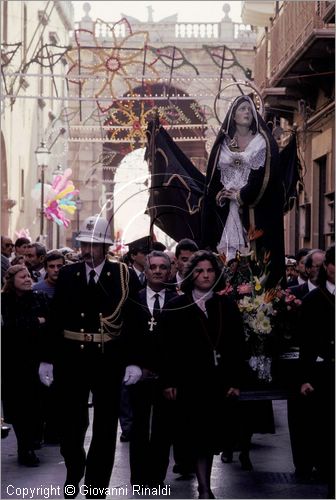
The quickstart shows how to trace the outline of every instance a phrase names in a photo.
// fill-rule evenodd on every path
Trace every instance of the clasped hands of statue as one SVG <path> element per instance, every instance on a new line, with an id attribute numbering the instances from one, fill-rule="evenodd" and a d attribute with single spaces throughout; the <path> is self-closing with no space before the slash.
<path id="1" fill-rule="evenodd" d="M 216 197 L 216 202 L 218 206 L 223 207 L 225 204 L 226 200 L 236 200 L 238 195 L 238 191 L 231 189 L 222 188 L 217 194 Z"/>

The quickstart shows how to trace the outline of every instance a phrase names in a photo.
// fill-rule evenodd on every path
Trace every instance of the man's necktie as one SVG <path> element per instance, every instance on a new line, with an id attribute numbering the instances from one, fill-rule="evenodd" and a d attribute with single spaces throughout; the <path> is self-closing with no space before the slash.
<path id="1" fill-rule="evenodd" d="M 155 320 L 156 321 L 157 321 L 160 315 L 161 310 L 160 305 L 159 298 L 159 294 L 157 293 L 154 295 L 155 299 L 153 309 L 153 316 Z"/>
<path id="2" fill-rule="evenodd" d="M 144 285 L 145 280 L 145 276 L 144 272 L 141 272 L 139 275 L 139 280 L 142 286 L 143 285 Z"/>
<path id="3" fill-rule="evenodd" d="M 92 269 L 89 273 L 89 280 L 88 284 L 90 288 L 91 288 L 95 287 L 96 283 L 94 277 L 95 279 L 96 273 L 94 269 Z"/>

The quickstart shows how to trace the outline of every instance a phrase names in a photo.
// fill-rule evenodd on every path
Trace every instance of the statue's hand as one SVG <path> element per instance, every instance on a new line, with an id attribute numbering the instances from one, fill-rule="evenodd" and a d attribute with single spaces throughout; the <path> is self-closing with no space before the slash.
<path id="1" fill-rule="evenodd" d="M 238 192 L 236 190 L 223 188 L 223 189 L 218 192 L 216 196 L 216 202 L 218 206 L 223 207 L 228 199 L 231 200 L 236 200 Z"/>
<path id="2" fill-rule="evenodd" d="M 224 206 L 226 202 L 226 198 L 224 194 L 226 190 L 224 188 L 218 192 L 216 196 L 216 203 L 219 207 L 223 207 Z"/>
<path id="3" fill-rule="evenodd" d="M 233 189 L 226 189 L 228 190 L 224 190 L 223 196 L 228 199 L 233 200 L 237 199 L 237 191 Z"/>

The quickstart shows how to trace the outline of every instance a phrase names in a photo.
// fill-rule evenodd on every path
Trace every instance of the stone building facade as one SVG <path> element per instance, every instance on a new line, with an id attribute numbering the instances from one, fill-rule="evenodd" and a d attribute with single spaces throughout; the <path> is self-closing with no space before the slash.
<path id="1" fill-rule="evenodd" d="M 31 194 L 42 173 L 38 169 L 34 153 L 43 139 L 50 150 L 49 165 L 45 172 L 46 183 L 51 183 L 53 173 L 59 163 L 66 165 L 67 145 L 64 134 L 59 134 L 60 126 L 57 120 L 67 93 L 65 78 L 66 67 L 64 58 L 60 56 L 69 43 L 69 33 L 73 26 L 73 8 L 71 2 L 61 1 L 13 1 L 3 0 L 1 4 L 1 61 L 2 65 L 1 92 L 1 232 L 16 238 L 16 230 L 29 229 L 33 241 L 40 233 L 40 209 L 38 195 L 33 198 Z M 45 221 L 45 232 L 49 246 L 56 241 L 56 226 Z"/>
<path id="2" fill-rule="evenodd" d="M 243 1 L 242 17 L 243 21 L 259 27 L 255 66 L 255 80 L 260 89 L 265 102 L 268 119 L 272 121 L 277 129 L 280 145 L 286 144 L 292 131 L 296 131 L 302 170 L 302 182 L 299 186 L 299 195 L 294 207 L 285 219 L 285 241 L 287 254 L 294 254 L 302 247 L 326 249 L 334 240 L 335 148 L 335 90 L 334 85 L 335 3 L 327 1 L 301 1 L 263 2 Z"/>

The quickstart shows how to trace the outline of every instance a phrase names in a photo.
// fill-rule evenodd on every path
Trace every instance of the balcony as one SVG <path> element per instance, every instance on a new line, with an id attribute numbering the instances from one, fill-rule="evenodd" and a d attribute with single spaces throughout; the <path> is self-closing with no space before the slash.
<path id="1" fill-rule="evenodd" d="M 317 87 L 324 88 L 326 94 L 330 93 L 331 84 L 334 72 L 334 40 L 335 36 L 334 25 L 326 24 L 324 19 L 327 14 L 331 20 L 331 8 L 327 2 L 285 1 L 273 21 L 269 34 L 266 29 L 264 37 L 257 48 L 255 67 L 255 81 L 262 90 L 263 96 L 274 95 L 292 95 L 294 100 L 298 90 L 303 94 L 309 95 L 312 91 L 315 92 Z"/>
<path id="2" fill-rule="evenodd" d="M 214 41 L 217 43 L 221 41 L 229 41 L 251 45 L 255 43 L 256 39 L 256 30 L 250 26 L 240 23 L 228 23 L 224 26 L 222 22 L 214 23 L 200 23 L 176 22 L 150 23 L 146 22 L 140 23 L 135 23 L 131 22 L 131 28 L 133 33 L 146 31 L 150 32 L 150 38 L 152 42 L 172 42 L 180 43 L 184 41 L 202 42 L 207 41 Z M 111 29 L 113 25 L 113 33 L 116 38 L 125 38 L 128 33 L 127 25 L 122 23 L 118 24 L 113 21 L 102 23 L 95 23 L 91 20 L 82 21 L 74 23 L 74 30 L 83 29 L 93 31 L 96 39 L 103 43 L 109 43 L 113 38 Z M 73 31 L 69 34 L 73 37 Z M 86 36 L 83 32 L 81 36 Z"/>

